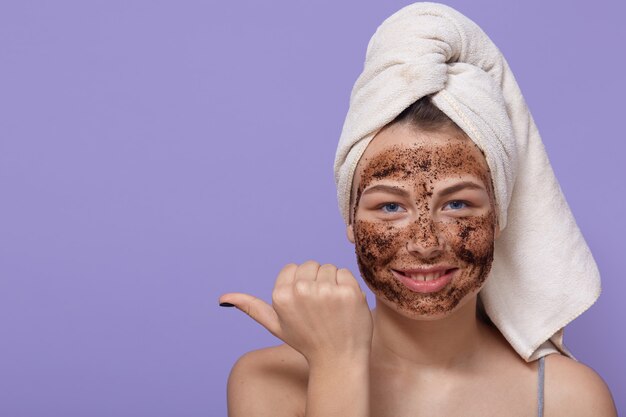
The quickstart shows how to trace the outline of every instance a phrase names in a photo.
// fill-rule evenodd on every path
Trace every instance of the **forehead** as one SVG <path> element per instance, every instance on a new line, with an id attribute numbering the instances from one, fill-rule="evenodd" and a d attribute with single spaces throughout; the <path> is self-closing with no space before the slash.
<path id="1" fill-rule="evenodd" d="M 424 181 L 426 177 L 431 182 L 451 176 L 473 175 L 487 184 L 490 180 L 488 166 L 481 151 L 466 135 L 454 128 L 449 128 L 431 132 L 418 129 L 406 124 L 393 124 L 382 129 L 369 144 L 359 162 L 356 169 L 353 184 L 353 190 L 379 179 L 409 179 L 414 178 Z"/>

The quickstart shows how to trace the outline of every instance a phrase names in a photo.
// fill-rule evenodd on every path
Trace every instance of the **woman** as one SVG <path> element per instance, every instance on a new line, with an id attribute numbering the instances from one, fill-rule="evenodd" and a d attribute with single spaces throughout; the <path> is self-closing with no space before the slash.
<path id="1" fill-rule="evenodd" d="M 338 194 L 349 240 L 354 244 L 361 275 L 376 297 L 376 308 L 370 312 L 360 287 L 349 271 L 311 261 L 283 267 L 276 281 L 271 305 L 249 295 L 237 293 L 223 294 L 220 304 L 237 306 L 286 343 L 280 346 L 247 353 L 235 364 L 227 386 L 230 416 L 438 416 L 475 415 L 616 416 L 609 389 L 594 371 L 572 359 L 562 342 L 563 327 L 597 298 L 597 271 L 558 190 L 537 133 L 508 66 L 495 47 L 473 22 L 446 6 L 419 2 L 397 12 L 383 23 L 370 42 L 365 67 L 352 92 L 351 104 L 336 155 Z M 561 235 L 568 237 L 565 257 L 549 244 Z M 573 279 L 559 282 L 561 272 Z M 547 269 L 548 264 L 564 270 Z"/>

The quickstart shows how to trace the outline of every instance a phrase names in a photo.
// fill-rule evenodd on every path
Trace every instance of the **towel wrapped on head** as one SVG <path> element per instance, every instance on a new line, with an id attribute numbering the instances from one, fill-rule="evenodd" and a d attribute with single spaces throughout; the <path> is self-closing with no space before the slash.
<path id="1" fill-rule="evenodd" d="M 491 172 L 498 210 L 498 221 L 501 233 L 495 244 L 494 259 L 489 277 L 480 294 L 486 313 L 519 355 L 529 362 L 557 350 L 573 358 L 563 342 L 564 327 L 593 304 L 600 295 L 599 271 L 559 186 L 546 154 L 541 138 L 512 72 L 501 52 L 478 25 L 454 9 L 438 3 L 424 2 L 406 6 L 385 20 L 378 28 L 368 44 L 364 68 L 352 90 L 349 107 L 337 149 L 334 168 L 340 209 L 345 222 L 349 223 L 349 207 L 353 176 L 359 159 L 374 136 L 406 108 L 422 97 L 430 95 L 433 103 L 458 125 L 484 153 Z"/>

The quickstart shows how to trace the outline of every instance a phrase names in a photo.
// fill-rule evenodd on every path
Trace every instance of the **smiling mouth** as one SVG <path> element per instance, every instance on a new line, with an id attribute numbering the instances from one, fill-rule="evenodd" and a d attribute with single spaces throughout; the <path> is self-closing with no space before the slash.
<path id="1" fill-rule="evenodd" d="M 424 282 L 436 280 L 437 279 L 452 272 L 459 268 L 450 268 L 444 269 L 442 268 L 440 269 L 420 272 L 420 271 L 409 270 L 405 271 L 397 270 L 391 270 L 402 276 L 411 279 L 411 280 Z"/>

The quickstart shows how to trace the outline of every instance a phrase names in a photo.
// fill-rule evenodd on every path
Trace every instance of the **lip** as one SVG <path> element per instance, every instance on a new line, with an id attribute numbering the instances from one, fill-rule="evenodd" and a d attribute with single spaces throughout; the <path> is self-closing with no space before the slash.
<path id="1" fill-rule="evenodd" d="M 435 265 L 435 266 L 424 268 L 402 269 L 395 269 L 395 271 L 408 275 L 411 274 L 425 274 L 436 273 L 453 269 L 458 269 L 453 266 L 449 265 Z"/>
<path id="2" fill-rule="evenodd" d="M 436 266 L 429 268 L 424 268 L 405 270 L 391 270 L 395 277 L 400 282 L 411 291 L 421 293 L 431 293 L 439 291 L 448 285 L 452 280 L 458 268 L 454 268 L 442 266 Z M 422 281 L 414 280 L 407 276 L 403 275 L 404 273 L 423 274 L 442 272 L 447 272 L 438 278 L 428 281 Z"/>

